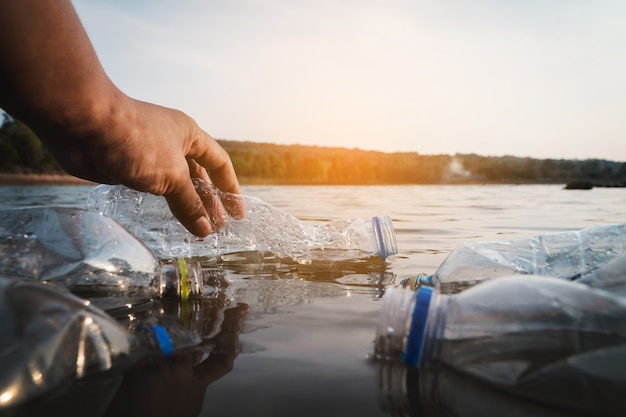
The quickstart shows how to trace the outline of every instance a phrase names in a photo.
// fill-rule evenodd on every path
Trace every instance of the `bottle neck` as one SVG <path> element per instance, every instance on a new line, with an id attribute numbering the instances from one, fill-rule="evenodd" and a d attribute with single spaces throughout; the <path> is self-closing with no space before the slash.
<path id="1" fill-rule="evenodd" d="M 383 259 L 385 259 L 389 256 L 397 254 L 397 243 L 395 233 L 392 222 L 390 217 L 386 216 L 382 217 L 375 216 L 371 220 L 373 235 L 373 244 L 375 254 L 379 256 Z"/>
<path id="2" fill-rule="evenodd" d="M 406 343 L 407 328 L 413 309 L 416 292 L 400 287 L 392 287 L 386 289 L 383 299 L 377 331 L 375 345 L 375 353 L 377 358 L 384 360 L 399 360 L 404 351 Z"/>
<path id="3" fill-rule="evenodd" d="M 176 298 L 185 301 L 190 298 L 197 298 L 203 295 L 203 283 L 201 266 L 198 262 L 190 261 L 183 258 L 177 258 L 172 261 L 162 264 L 159 278 L 159 295 L 164 298 Z"/>

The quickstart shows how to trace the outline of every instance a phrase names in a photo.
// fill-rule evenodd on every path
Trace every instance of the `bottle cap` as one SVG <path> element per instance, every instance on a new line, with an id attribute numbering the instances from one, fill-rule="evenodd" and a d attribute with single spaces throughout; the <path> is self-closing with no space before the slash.
<path id="1" fill-rule="evenodd" d="M 373 229 L 377 248 L 377 252 L 382 259 L 385 259 L 389 256 L 397 254 L 397 243 L 395 233 L 391 219 L 389 216 L 380 217 L 376 216 L 372 220 Z"/>
<path id="2" fill-rule="evenodd" d="M 406 364 L 414 366 L 418 365 L 421 357 L 429 308 L 433 291 L 432 287 L 423 286 L 417 292 L 414 309 L 412 313 L 412 317 L 410 327 L 408 332 L 406 346 L 403 352 L 403 360 Z"/>

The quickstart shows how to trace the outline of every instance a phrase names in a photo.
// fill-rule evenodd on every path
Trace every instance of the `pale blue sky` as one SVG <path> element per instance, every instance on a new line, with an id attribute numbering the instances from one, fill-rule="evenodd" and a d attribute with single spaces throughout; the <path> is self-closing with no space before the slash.
<path id="1" fill-rule="evenodd" d="M 291 144 L 295 143 L 429 154 L 477 153 L 483 155 L 511 155 L 544 158 L 602 158 L 626 162 L 626 2 L 619 0 L 506 0 L 155 0 L 147 1 L 73 0 L 109 76 L 123 90 L 133 97 L 184 110 L 215 138 Z"/>

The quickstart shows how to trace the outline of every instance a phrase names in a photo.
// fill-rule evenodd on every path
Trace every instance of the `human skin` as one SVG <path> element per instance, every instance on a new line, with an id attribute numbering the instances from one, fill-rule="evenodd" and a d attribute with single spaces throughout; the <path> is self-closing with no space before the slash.
<path id="1" fill-rule="evenodd" d="M 115 86 L 105 72 L 70 0 L 0 0 L 0 107 L 29 126 L 68 173 L 78 177 L 100 183 L 123 184 L 138 190 L 164 196 L 172 212 L 188 230 L 198 236 L 205 236 L 212 232 L 208 214 L 193 186 L 192 177 L 208 179 L 224 192 L 240 193 L 238 181 L 228 153 L 191 118 L 182 112 L 131 98 Z"/>

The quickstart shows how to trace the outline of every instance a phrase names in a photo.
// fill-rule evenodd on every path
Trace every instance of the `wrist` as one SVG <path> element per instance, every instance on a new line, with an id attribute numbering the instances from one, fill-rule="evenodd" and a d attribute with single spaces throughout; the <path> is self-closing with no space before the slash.
<path id="1" fill-rule="evenodd" d="M 36 116 L 32 124 L 37 133 L 53 153 L 66 152 L 77 149 L 84 151 L 90 150 L 100 136 L 122 122 L 118 120 L 126 118 L 132 107 L 132 100 L 113 86 L 107 89 L 90 89 L 89 93 L 70 97 L 54 106 L 55 110 L 44 109 L 39 117 Z"/>

